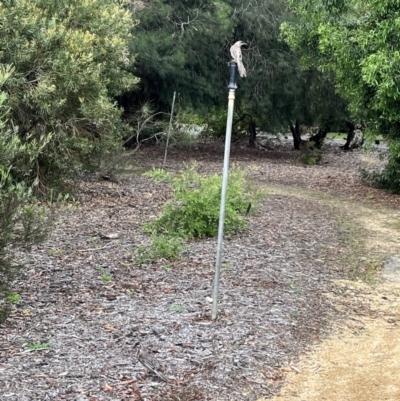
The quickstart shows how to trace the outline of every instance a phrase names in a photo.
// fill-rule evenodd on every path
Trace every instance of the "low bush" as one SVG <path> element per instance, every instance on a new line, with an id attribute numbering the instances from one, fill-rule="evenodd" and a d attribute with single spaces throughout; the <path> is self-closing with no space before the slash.
<path id="1" fill-rule="evenodd" d="M 164 171 L 156 169 L 146 174 L 157 182 L 166 181 L 172 186 L 173 192 L 172 200 L 165 204 L 161 217 L 148 224 L 147 228 L 156 233 L 171 233 L 186 238 L 199 238 L 217 235 L 220 209 L 222 177 L 216 174 L 209 176 L 196 173 L 195 166 L 191 166 L 175 175 Z M 224 231 L 227 235 L 245 227 L 244 215 L 250 211 L 249 206 L 259 199 L 261 195 L 261 191 L 255 191 L 246 183 L 243 172 L 236 167 L 230 171 L 226 202 Z"/>
<path id="2" fill-rule="evenodd" d="M 305 164 L 310 165 L 314 165 L 318 163 L 322 160 L 322 152 L 313 145 L 316 145 L 312 142 L 306 142 L 302 148 L 301 146 L 300 155 L 300 161 Z"/>
<path id="3" fill-rule="evenodd" d="M 184 248 L 184 242 L 182 238 L 176 236 L 163 234 L 159 235 L 152 235 L 151 246 L 142 246 L 138 248 L 138 252 L 137 256 L 136 261 L 140 264 L 148 262 L 152 262 L 162 258 L 172 262 L 178 260 L 181 253 Z"/>

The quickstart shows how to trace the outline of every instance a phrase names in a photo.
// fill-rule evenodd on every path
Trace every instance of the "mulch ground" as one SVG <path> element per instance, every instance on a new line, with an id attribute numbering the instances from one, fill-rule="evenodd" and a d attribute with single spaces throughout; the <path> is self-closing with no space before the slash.
<path id="1" fill-rule="evenodd" d="M 276 394 L 284 377 L 283 368 L 294 367 L 298 358 L 327 329 L 337 313 L 326 294 L 331 290 L 332 280 L 347 277 L 348 271 L 340 264 L 340 255 L 344 252 L 343 233 L 330 212 L 316 197 L 303 201 L 293 197 L 274 195 L 265 197 L 256 213 L 247 217 L 248 229 L 224 240 L 218 320 L 210 320 L 216 246 L 216 238 L 191 241 L 179 261 L 172 263 L 163 260 L 150 264 L 140 265 L 135 262 L 137 247 L 150 244 L 149 236 L 142 230 L 142 224 L 158 215 L 171 192 L 167 185 L 155 183 L 140 174 L 121 174 L 115 182 L 100 181 L 93 176 L 81 181 L 77 187 L 78 205 L 71 210 L 60 211 L 56 226 L 49 239 L 28 254 L 19 254 L 26 265 L 24 277 L 15 284 L 15 292 L 22 295 L 9 318 L 0 328 L 0 399 L 16 401 L 35 400 L 182 400 L 254 400 Z M 371 204 L 375 203 L 396 208 L 399 198 L 368 186 L 360 178 L 358 169 L 363 166 L 364 153 L 360 151 L 344 152 L 336 148 L 326 149 L 322 165 L 306 166 L 299 162 L 297 153 L 288 146 L 280 145 L 273 150 L 250 149 L 241 143 L 233 143 L 231 159 L 238 167 L 251 168 L 247 175 L 261 186 L 282 185 L 318 191 Z M 185 164 L 196 159 L 198 170 L 205 173 L 222 172 L 223 143 L 213 143 L 188 151 L 170 150 L 167 168 L 172 171 L 181 169 Z M 137 361 L 135 347 L 140 342 L 152 355 L 171 382 L 166 383 L 150 373 Z M 163 155 L 160 150 L 150 148 L 140 151 L 131 164 L 141 170 L 161 166 Z M 42 349 L 31 349 L 33 344 L 46 344 Z M 104 239 L 110 234 L 119 234 L 117 239 Z M 368 154 L 380 164 L 378 154 Z"/>

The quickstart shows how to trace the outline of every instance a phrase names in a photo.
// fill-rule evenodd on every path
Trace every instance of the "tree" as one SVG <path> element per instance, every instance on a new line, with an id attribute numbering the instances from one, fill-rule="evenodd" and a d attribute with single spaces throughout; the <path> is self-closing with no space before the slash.
<path id="1" fill-rule="evenodd" d="M 283 31 L 286 39 L 292 48 L 303 52 L 303 63 L 307 66 L 313 65 L 321 71 L 332 71 L 335 76 L 335 88 L 349 102 L 349 106 L 354 118 L 365 123 L 369 136 L 373 138 L 377 135 L 382 135 L 389 142 L 390 158 L 386 169 L 383 174 L 373 176 L 377 183 L 395 192 L 400 192 L 400 95 L 398 89 L 400 78 L 398 67 L 400 59 L 400 33 L 399 26 L 400 4 L 392 0 L 369 0 L 365 1 L 355 0 L 320 0 L 312 2 L 304 0 L 286 0 L 291 9 L 297 16 L 298 20 L 283 25 Z"/>
<path id="2" fill-rule="evenodd" d="M 346 104 L 341 97 L 336 94 L 332 81 L 332 74 L 325 74 L 311 67 L 304 69 L 300 67 L 301 53 L 297 51 L 292 51 L 286 42 L 282 40 L 280 29 L 281 24 L 285 21 L 291 21 L 295 18 L 288 10 L 284 1 L 266 0 L 259 0 L 245 6 L 239 2 L 235 2 L 236 17 L 238 21 L 235 35 L 245 39 L 249 43 L 248 50 L 244 52 L 248 68 L 248 78 L 240 83 L 240 90 L 238 96 L 241 114 L 251 115 L 249 129 L 252 133 L 256 122 L 266 131 L 286 130 L 289 126 L 293 135 L 295 149 L 299 149 L 301 142 L 299 125 L 320 126 L 320 131 L 314 140 L 319 148 L 324 137 L 330 129 L 337 128 L 346 115 Z"/>
<path id="3" fill-rule="evenodd" d="M 5 0 L 0 3 L 0 63 L 13 65 L 15 71 L 12 78 L 5 83 L 4 89 L 7 93 L 9 105 L 11 109 L 10 124 L 17 127 L 19 137 L 23 143 L 37 142 L 45 145 L 35 161 L 35 175 L 39 176 L 41 184 L 45 185 L 50 175 L 57 176 L 62 172 L 67 173 L 87 161 L 94 152 L 115 145 L 121 133 L 120 112 L 114 103 L 113 97 L 120 93 L 133 87 L 138 80 L 125 70 L 134 61 L 128 51 L 128 43 L 134 23 L 125 0 Z"/>
<path id="4" fill-rule="evenodd" d="M 200 111 L 208 106 L 218 104 L 225 88 L 224 84 L 227 80 L 227 69 L 229 42 L 234 26 L 233 10 L 226 1 L 218 0 L 197 0 L 189 2 L 182 0 L 150 0 L 146 2 L 133 2 L 131 9 L 134 18 L 140 20 L 140 24 L 134 29 L 135 40 L 131 42 L 130 51 L 138 55 L 132 72 L 141 79 L 139 91 L 128 94 L 122 102 L 127 109 L 142 104 L 147 101 L 151 101 L 164 111 L 169 108 L 174 90 L 178 93 L 178 101 L 185 107 L 192 107 Z"/>
<path id="5" fill-rule="evenodd" d="M 126 95 L 122 101 L 126 109 L 137 107 L 150 99 L 160 109 L 166 111 L 169 107 L 174 89 L 178 92 L 178 101 L 184 107 L 192 107 L 198 115 L 211 110 L 212 120 L 218 119 L 214 132 L 224 133 L 226 94 L 228 72 L 227 63 L 230 59 L 229 48 L 236 40 L 244 40 L 249 46 L 242 49 L 249 76 L 239 82 L 236 105 L 239 123 L 235 126 L 242 131 L 244 121 L 250 132 L 250 142 L 254 144 L 257 125 L 266 131 L 286 130 L 298 120 L 301 124 L 327 126 L 326 122 L 339 120 L 339 115 L 344 113 L 346 105 L 335 92 L 331 78 L 314 69 L 303 71 L 300 66 L 300 55 L 292 51 L 279 35 L 281 22 L 292 17 L 283 1 L 269 0 L 257 0 L 245 5 L 237 0 L 184 2 L 180 0 L 151 0 L 145 3 L 134 2 L 132 6 L 133 16 L 141 21 L 135 32 L 136 37 L 130 49 L 134 53 L 139 52 L 133 72 L 141 78 L 140 91 Z M 297 133 L 294 142 L 297 149 L 301 140 Z M 223 121 L 220 125 L 220 115 Z"/>

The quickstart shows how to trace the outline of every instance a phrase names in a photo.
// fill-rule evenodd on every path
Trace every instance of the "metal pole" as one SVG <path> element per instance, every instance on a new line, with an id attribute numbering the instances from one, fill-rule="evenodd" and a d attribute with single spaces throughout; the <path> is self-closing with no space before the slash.
<path id="1" fill-rule="evenodd" d="M 165 167 L 167 157 L 167 153 L 169 141 L 171 129 L 172 127 L 172 123 L 174 107 L 175 101 L 176 93 L 174 90 L 172 105 L 171 111 L 169 124 L 169 128 L 166 145 L 164 159 L 162 168 L 164 169 Z"/>
<path id="2" fill-rule="evenodd" d="M 222 188 L 221 193 L 221 200 L 219 222 L 217 251 L 215 271 L 212 313 L 212 320 L 215 320 L 217 316 L 217 310 L 219 286 L 221 264 L 222 246 L 224 230 L 225 207 L 228 182 L 229 164 L 231 138 L 233 115 L 235 95 L 235 89 L 231 87 L 229 91 L 228 100 L 228 108 L 226 132 L 225 148 L 223 172 Z"/>

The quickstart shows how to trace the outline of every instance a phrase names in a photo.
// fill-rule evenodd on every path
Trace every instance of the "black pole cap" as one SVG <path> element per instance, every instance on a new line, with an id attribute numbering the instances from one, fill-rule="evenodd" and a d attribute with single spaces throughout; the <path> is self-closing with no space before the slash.
<path id="1" fill-rule="evenodd" d="M 230 89 L 237 89 L 236 80 L 238 69 L 238 67 L 236 62 L 232 60 L 233 61 L 229 62 L 230 72 L 230 79 L 228 87 Z"/>

